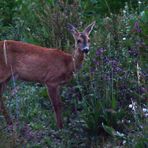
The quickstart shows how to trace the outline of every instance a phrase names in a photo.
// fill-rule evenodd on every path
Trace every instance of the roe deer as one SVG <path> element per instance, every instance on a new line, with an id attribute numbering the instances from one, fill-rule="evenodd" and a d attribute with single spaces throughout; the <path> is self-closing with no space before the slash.
<path id="1" fill-rule="evenodd" d="M 61 107 L 62 102 L 59 96 L 59 86 L 65 83 L 72 77 L 74 72 L 80 67 L 84 58 L 84 53 L 87 53 L 89 51 L 90 41 L 89 36 L 95 24 L 95 22 L 92 23 L 85 28 L 83 32 L 79 32 L 73 25 L 69 24 L 68 27 L 69 30 L 72 34 L 75 40 L 75 49 L 73 54 L 66 53 L 60 50 L 52 48 L 48 48 L 37 46 L 32 44 L 24 43 L 23 42 L 10 40 L 0 41 L 0 111 L 4 116 L 6 120 L 7 124 L 11 124 L 12 121 L 4 105 L 2 97 L 5 88 L 8 81 L 12 76 L 12 72 L 13 70 L 13 75 L 20 79 L 27 81 L 30 81 L 42 83 L 47 86 L 48 94 L 50 96 L 51 100 L 54 110 L 57 124 L 58 128 L 62 128 L 63 126 L 61 113 L 62 109 Z"/>

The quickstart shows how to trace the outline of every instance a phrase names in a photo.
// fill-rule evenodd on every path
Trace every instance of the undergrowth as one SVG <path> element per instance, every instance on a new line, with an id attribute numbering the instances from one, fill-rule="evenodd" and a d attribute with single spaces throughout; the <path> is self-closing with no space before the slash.
<path id="1" fill-rule="evenodd" d="M 0 118 L 0 147 L 10 147 L 14 146 L 23 147 L 50 147 L 54 148 L 77 147 L 93 148 L 100 147 L 114 147 L 118 146 L 125 147 L 143 148 L 148 146 L 148 123 L 147 119 L 148 115 L 147 92 L 146 86 L 147 82 L 147 53 L 148 45 L 147 38 L 148 30 L 147 26 L 148 20 L 148 13 L 145 1 L 141 2 L 139 1 L 133 9 L 127 2 L 124 7 L 115 14 L 107 9 L 107 16 L 96 15 L 98 10 L 96 6 L 91 11 L 88 6 L 92 7 L 98 1 L 92 1 L 91 6 L 89 2 L 84 3 L 79 1 L 68 2 L 60 1 L 48 1 L 32 2 L 28 0 L 22 3 L 13 10 L 14 15 L 18 10 L 22 10 L 20 14 L 16 14 L 12 19 L 14 23 L 7 23 L 12 20 L 3 18 L 1 20 L 5 25 L 0 24 L 1 35 L 1 39 L 11 39 L 20 40 L 48 47 L 56 47 L 71 53 L 73 51 L 71 46 L 73 42 L 72 38 L 68 33 L 66 27 L 68 22 L 72 23 L 77 27 L 81 28 L 91 21 L 96 20 L 96 26 L 91 36 L 91 48 L 90 52 L 87 56 L 81 69 L 69 83 L 61 89 L 61 96 L 64 103 L 63 112 L 64 128 L 60 130 L 56 128 L 53 109 L 44 86 L 38 84 L 18 82 L 14 85 L 14 81 L 10 82 L 4 95 L 7 107 L 15 123 L 15 127 L 7 127 L 1 115 Z"/>

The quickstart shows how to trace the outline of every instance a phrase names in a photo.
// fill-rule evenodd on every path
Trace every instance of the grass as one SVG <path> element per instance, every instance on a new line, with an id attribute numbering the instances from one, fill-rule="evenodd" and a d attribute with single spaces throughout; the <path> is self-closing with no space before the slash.
<path id="1" fill-rule="evenodd" d="M 1 38 L 8 38 L 17 39 L 49 47 L 50 46 L 66 49 L 70 53 L 72 41 L 66 29 L 67 22 L 72 22 L 81 27 L 86 25 L 80 21 L 89 22 L 93 19 L 96 20 L 96 26 L 91 36 L 91 49 L 81 69 L 71 81 L 61 89 L 61 98 L 64 103 L 63 112 L 64 128 L 60 130 L 56 128 L 52 106 L 46 92 L 46 88 L 38 84 L 22 82 L 17 81 L 15 87 L 13 81 L 10 82 L 4 95 L 6 105 L 13 119 L 15 124 L 14 128 L 6 126 L 4 119 L 0 115 L 0 147 L 32 147 L 73 148 L 78 147 L 82 148 L 115 147 L 124 147 L 143 148 L 148 146 L 148 122 L 147 117 L 148 113 L 147 94 L 146 88 L 147 84 L 147 38 L 148 28 L 147 30 L 148 15 L 147 11 L 143 4 L 139 4 L 138 11 L 131 11 L 127 4 L 120 14 L 110 14 L 110 17 L 102 17 L 94 15 L 90 18 L 91 12 L 86 10 L 88 2 L 85 9 L 78 3 L 74 4 L 76 9 L 72 9 L 72 5 L 68 3 L 54 6 L 43 3 L 43 8 L 38 8 L 41 3 L 33 4 L 26 1 L 23 8 L 26 13 L 28 4 L 36 13 L 36 17 L 30 10 L 30 14 L 27 18 L 25 13 L 18 18 L 14 17 L 14 24 L 10 28 L 5 27 L 1 34 Z M 60 12 L 61 19 L 55 19 Z M 93 15 L 97 11 L 94 9 Z M 76 14 L 76 10 L 81 12 Z M 87 14 L 81 10 L 87 11 Z M 71 13 L 67 13 L 71 9 Z M 63 10 L 63 5 L 66 8 Z M 58 25 L 63 26 L 58 28 Z M 25 17 L 26 21 L 23 23 Z M 44 20 L 48 20 L 46 23 Z"/>

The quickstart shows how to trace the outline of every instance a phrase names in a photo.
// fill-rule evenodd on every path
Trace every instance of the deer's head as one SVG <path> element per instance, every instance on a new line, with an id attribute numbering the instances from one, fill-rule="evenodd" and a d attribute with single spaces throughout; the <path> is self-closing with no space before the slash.
<path id="1" fill-rule="evenodd" d="M 69 24 L 68 23 L 68 28 L 69 30 L 72 34 L 75 40 L 75 48 L 80 50 L 81 51 L 85 53 L 88 53 L 89 52 L 90 42 L 89 36 L 91 32 L 92 31 L 94 26 L 95 26 L 95 22 L 92 23 L 85 28 L 83 32 L 79 32 L 73 25 Z"/>

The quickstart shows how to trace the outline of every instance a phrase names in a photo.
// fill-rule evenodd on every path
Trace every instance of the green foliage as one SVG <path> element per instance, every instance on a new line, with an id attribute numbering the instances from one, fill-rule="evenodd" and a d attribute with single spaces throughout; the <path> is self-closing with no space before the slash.
<path id="1" fill-rule="evenodd" d="M 52 106 L 49 102 L 46 88 L 41 86 L 23 83 L 18 83 L 15 89 L 13 83 L 10 83 L 4 96 L 7 100 L 6 104 L 16 124 L 16 129 L 11 131 L 16 131 L 11 135 L 15 140 L 17 146 L 36 147 L 88 147 L 86 146 L 95 147 L 115 147 L 121 145 L 129 147 L 147 147 L 147 120 L 146 118 L 147 112 L 143 112 L 143 108 L 147 109 L 146 77 L 147 69 L 147 38 L 148 30 L 147 26 L 148 20 L 148 12 L 145 0 L 139 3 L 132 0 L 128 1 L 110 0 L 90 0 L 86 1 L 70 0 L 59 1 L 51 0 L 46 1 L 44 0 L 37 1 L 25 0 L 5 0 L 0 3 L 0 35 L 0 39 L 11 39 L 20 40 L 49 47 L 59 48 L 71 52 L 73 40 L 66 27 L 67 23 L 71 23 L 78 27 L 82 28 L 95 19 L 97 23 L 91 37 L 91 50 L 84 63 L 83 67 L 78 73 L 67 87 L 62 90 L 62 98 L 64 103 L 63 118 L 65 127 L 62 131 L 56 128 Z M 4 140 L 8 139 L 9 132 L 7 131 L 12 129 L 7 129 L 0 133 L 0 138 Z M 0 127 L 4 127 L 3 122 L 1 122 Z M 1 146 L 5 147 L 3 141 Z M 107 140 L 106 135 L 110 136 Z M 12 143 L 10 137 L 10 146 Z M 18 137 L 14 133 L 18 135 Z"/>

